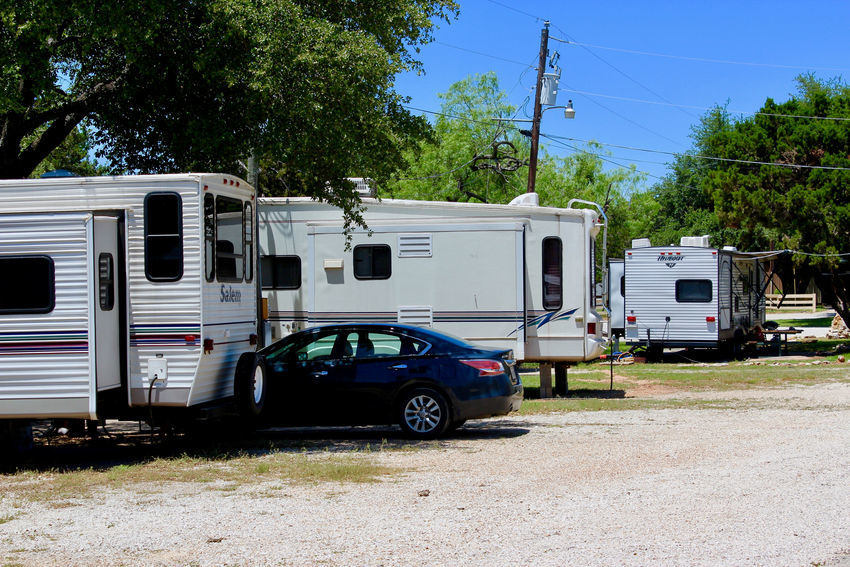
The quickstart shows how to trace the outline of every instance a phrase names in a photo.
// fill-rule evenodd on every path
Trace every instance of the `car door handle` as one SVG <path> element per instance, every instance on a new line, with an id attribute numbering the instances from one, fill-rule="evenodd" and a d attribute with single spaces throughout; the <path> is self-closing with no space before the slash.
<path id="1" fill-rule="evenodd" d="M 317 371 L 312 373 L 312 376 L 317 377 L 329 375 L 327 371 Z"/>
<path id="2" fill-rule="evenodd" d="M 390 368 L 394 370 L 399 370 L 406 369 L 408 368 L 407 364 L 402 364 L 399 364 L 391 366 Z"/>

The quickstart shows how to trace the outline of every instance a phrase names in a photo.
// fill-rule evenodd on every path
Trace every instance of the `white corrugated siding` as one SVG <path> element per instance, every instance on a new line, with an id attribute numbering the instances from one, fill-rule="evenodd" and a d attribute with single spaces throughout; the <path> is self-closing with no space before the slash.
<path id="1" fill-rule="evenodd" d="M 717 253 L 711 249 L 688 247 L 653 247 L 628 250 L 625 259 L 626 292 L 625 297 L 625 315 L 636 317 L 640 340 L 646 341 L 649 330 L 652 342 L 716 341 L 718 320 L 710 324 L 705 318 L 718 316 Z M 676 301 L 676 281 L 681 279 L 702 280 L 712 280 L 712 301 L 708 303 L 680 303 Z M 664 318 L 670 317 L 669 324 Z"/>
<path id="2" fill-rule="evenodd" d="M 168 378 L 166 384 L 155 387 L 162 404 L 181 405 L 189 401 L 189 389 L 195 386 L 202 349 L 201 265 L 200 196 L 205 185 L 217 193 L 246 198 L 252 194 L 251 187 L 238 180 L 240 187 L 223 181 L 227 176 L 208 174 L 165 175 L 13 181 L 0 181 L 0 212 L 27 211 L 37 207 L 60 211 L 126 211 L 127 267 L 129 298 L 129 387 L 145 393 L 148 385 L 147 369 L 148 359 L 161 355 L 168 360 Z M 177 192 L 182 198 L 183 222 L 184 274 L 179 282 L 153 282 L 146 280 L 144 264 L 144 199 L 147 194 L 160 191 Z M 219 366 L 205 364 L 198 395 L 193 394 L 190 403 L 199 403 L 232 392 L 232 365 Z M 243 319 L 255 318 L 254 302 L 242 305 Z M 186 335 L 194 335 L 199 338 L 191 345 L 186 344 Z M 166 390 L 178 390 L 183 392 L 169 397 Z"/>
<path id="3" fill-rule="evenodd" d="M 87 221 L 91 215 L 84 213 L 67 214 L 26 214 L 0 215 L 0 256 L 43 255 L 53 259 L 55 283 L 55 308 L 48 314 L 0 314 L 0 412 L 5 416 L 25 415 L 37 417 L 21 407 L 22 400 L 66 400 L 60 403 L 66 415 L 77 414 L 88 405 L 91 389 L 89 349 L 90 344 L 88 314 L 89 281 L 87 255 Z M 0 277 L 14 278 L 15 274 L 3 273 Z"/>

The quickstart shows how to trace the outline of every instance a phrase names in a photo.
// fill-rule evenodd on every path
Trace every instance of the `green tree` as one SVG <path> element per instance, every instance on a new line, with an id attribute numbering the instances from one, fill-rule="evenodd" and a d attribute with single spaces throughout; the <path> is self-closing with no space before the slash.
<path id="1" fill-rule="evenodd" d="M 469 77 L 452 85 L 446 93 L 439 95 L 443 102 L 435 121 L 433 138 L 423 142 L 407 156 L 411 166 L 389 185 L 388 192 L 392 197 L 428 200 L 475 201 L 506 203 L 527 190 L 530 142 L 513 122 L 493 120 L 494 117 L 509 118 L 516 114 L 516 108 L 507 103 L 495 72 Z M 590 144 L 567 157 L 550 155 L 545 145 L 541 145 L 536 182 L 536 189 L 542 206 L 565 207 L 573 197 L 602 204 L 609 219 L 609 250 L 620 255 L 635 231 L 643 231 L 654 207 L 653 202 L 637 189 L 643 177 L 633 168 L 606 168 L 599 154 L 602 146 Z"/>
<path id="2" fill-rule="evenodd" d="M 47 172 L 60 169 L 69 171 L 78 176 L 93 176 L 106 175 L 110 173 L 109 168 L 92 160 L 93 147 L 90 132 L 83 127 L 78 127 L 71 132 L 36 168 L 29 176 L 35 179 Z"/>
<path id="3" fill-rule="evenodd" d="M 528 144 L 511 123 L 492 119 L 497 117 L 508 118 L 515 114 L 516 109 L 508 103 L 506 95 L 500 88 L 496 74 L 492 72 L 481 75 L 471 76 L 453 84 L 447 92 L 438 95 L 443 101 L 434 124 L 433 136 L 408 152 L 405 157 L 411 165 L 388 186 L 392 197 L 429 200 L 472 201 L 499 203 L 507 202 L 524 189 L 527 170 L 524 166 L 528 153 Z"/>
<path id="4" fill-rule="evenodd" d="M 798 93 L 782 104 L 769 99 L 755 117 L 737 121 L 732 127 L 708 136 L 707 143 L 714 156 L 759 163 L 721 162 L 708 173 L 707 183 L 721 221 L 741 231 L 741 241 L 744 246 L 767 245 L 823 255 L 819 256 L 796 255 L 794 259 L 798 268 L 829 274 L 826 292 L 833 297 L 833 305 L 845 321 L 850 321 L 850 282 L 843 274 L 847 270 L 837 253 L 847 252 L 850 241 L 850 93 L 850 87 L 838 79 L 823 81 L 811 75 L 804 75 L 797 78 Z"/>
<path id="5" fill-rule="evenodd" d="M 608 257 L 621 256 L 632 238 L 642 235 L 641 231 L 645 229 L 645 222 L 654 208 L 651 202 L 644 197 L 639 189 L 643 176 L 637 172 L 634 166 L 627 168 L 605 168 L 601 155 L 602 147 L 592 142 L 585 148 L 579 148 L 571 155 L 564 157 L 549 155 L 545 148 L 539 160 L 536 187 L 542 206 L 566 207 L 571 199 L 580 199 L 597 203 L 602 207 L 608 219 Z"/>
<path id="6" fill-rule="evenodd" d="M 253 152 L 263 167 L 263 180 L 276 191 L 286 190 L 329 199 L 349 210 L 357 205 L 356 195 L 342 180 L 348 176 L 385 177 L 403 164 L 403 154 L 428 132 L 428 124 L 402 108 L 404 99 L 393 90 L 393 77 L 401 71 L 422 69 L 414 56 L 419 45 L 429 42 L 436 22 L 457 13 L 454 0 L 400 0 L 392 2 L 367 2 L 344 0 L 142 0 L 104 4 L 90 0 L 5 0 L 0 11 L 0 178 L 27 177 L 84 120 L 90 120 L 100 155 L 112 168 L 143 172 L 190 170 L 218 170 L 241 173 L 238 163 Z"/>
<path id="7" fill-rule="evenodd" d="M 739 231 L 722 223 L 716 213 L 714 202 L 710 194 L 707 181 L 709 172 L 717 167 L 717 162 L 699 157 L 712 154 L 711 141 L 715 135 L 731 128 L 731 119 L 725 107 L 719 106 L 707 112 L 691 130 L 693 149 L 677 157 L 669 167 L 670 171 L 661 181 L 655 184 L 651 190 L 658 204 L 658 211 L 646 236 L 656 245 L 677 244 L 682 236 L 710 235 L 712 245 L 718 247 L 728 245 L 741 246 Z"/>

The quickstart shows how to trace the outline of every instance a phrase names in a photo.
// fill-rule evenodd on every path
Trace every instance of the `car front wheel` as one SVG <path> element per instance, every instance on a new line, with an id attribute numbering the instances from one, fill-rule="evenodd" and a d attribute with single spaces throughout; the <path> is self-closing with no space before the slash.
<path id="1" fill-rule="evenodd" d="M 449 421 L 449 406 L 444 396 L 435 390 L 428 388 L 418 388 L 409 391 L 404 394 L 399 405 L 400 411 L 399 423 L 404 433 L 410 437 L 421 439 L 433 439 L 446 431 Z"/>

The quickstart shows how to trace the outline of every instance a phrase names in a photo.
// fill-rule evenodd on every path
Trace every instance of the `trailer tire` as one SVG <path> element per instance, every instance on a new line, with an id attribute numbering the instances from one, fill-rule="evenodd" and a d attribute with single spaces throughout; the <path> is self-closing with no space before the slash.
<path id="1" fill-rule="evenodd" d="M 444 396 L 436 390 L 429 388 L 414 388 L 403 393 L 398 404 L 398 421 L 405 435 L 415 439 L 433 439 L 445 433 L 450 424 L 450 407 Z"/>
<path id="2" fill-rule="evenodd" d="M 234 393 L 238 412 L 244 418 L 251 420 L 256 420 L 263 416 L 267 406 L 269 385 L 267 368 L 264 357 L 254 352 L 246 352 L 241 355 L 237 363 L 234 381 Z"/>

